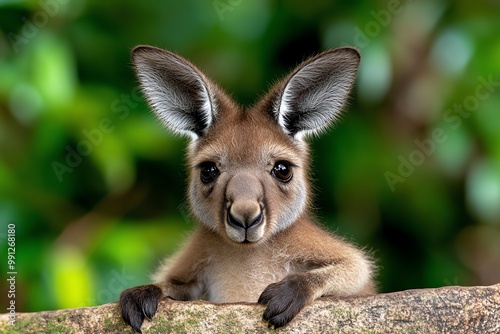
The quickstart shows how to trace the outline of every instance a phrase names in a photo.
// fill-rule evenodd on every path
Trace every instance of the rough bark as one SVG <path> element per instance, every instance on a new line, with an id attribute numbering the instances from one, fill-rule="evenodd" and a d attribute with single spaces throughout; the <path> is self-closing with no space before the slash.
<path id="1" fill-rule="evenodd" d="M 471 333 L 500 333 L 500 284 L 487 287 L 447 287 L 436 289 L 413 290 L 362 297 L 338 298 L 325 297 L 307 307 L 287 326 L 276 331 L 280 333 Z M 143 333 L 266 333 L 273 332 L 261 318 L 265 307 L 254 304 L 215 304 L 207 302 L 181 302 L 164 300 L 160 303 L 158 312 L 151 322 L 146 321 L 143 325 Z M 9 326 L 9 314 L 0 314 L 0 333 L 133 333 L 120 318 L 118 305 L 113 303 L 95 307 L 31 313 L 16 313 L 15 326 Z"/>

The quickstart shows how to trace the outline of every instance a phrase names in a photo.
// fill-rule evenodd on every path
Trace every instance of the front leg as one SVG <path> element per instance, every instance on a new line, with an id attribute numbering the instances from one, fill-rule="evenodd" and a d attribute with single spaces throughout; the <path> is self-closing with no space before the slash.
<path id="1" fill-rule="evenodd" d="M 154 276 L 154 284 L 139 286 L 127 289 L 122 292 L 120 296 L 121 315 L 125 322 L 131 326 L 135 331 L 141 333 L 141 326 L 145 318 L 151 319 L 156 312 L 158 303 L 162 298 L 167 297 L 176 300 L 192 300 L 200 298 L 203 291 L 204 285 L 201 279 L 206 263 L 206 251 L 207 247 L 199 237 L 200 231 L 196 230 L 192 237 L 185 244 L 181 250 L 162 265 Z"/>
<path id="2" fill-rule="evenodd" d="M 258 299 L 258 303 L 262 304 L 267 306 L 263 316 L 264 320 L 269 322 L 269 327 L 273 326 L 277 328 L 284 326 L 290 322 L 302 308 L 314 299 L 314 294 L 311 290 L 306 277 L 302 274 L 293 274 L 288 276 L 280 282 L 269 284 Z"/>
<path id="3" fill-rule="evenodd" d="M 145 318 L 150 320 L 156 313 L 158 303 L 162 298 L 167 297 L 174 300 L 192 300 L 200 297 L 201 285 L 198 281 L 194 280 L 186 282 L 169 274 L 161 283 L 144 285 L 131 288 L 124 290 L 120 295 L 120 300 L 121 314 L 124 321 L 128 324 L 137 332 L 141 333 L 140 329 Z"/>
<path id="4" fill-rule="evenodd" d="M 361 255 L 354 255 L 349 259 L 337 260 L 332 264 L 320 266 L 312 264 L 307 265 L 316 269 L 290 274 L 279 282 L 270 284 L 262 293 L 259 298 L 258 303 L 262 304 L 267 306 L 263 316 L 264 320 L 269 322 L 269 326 L 273 326 L 277 328 L 284 326 L 290 322 L 298 313 L 302 308 L 316 299 L 324 295 L 343 296 L 359 295 L 366 294 L 375 293 L 373 282 L 371 278 L 372 271 L 370 262 Z"/>
<path id="5" fill-rule="evenodd" d="M 141 326 L 145 318 L 150 319 L 154 316 L 157 310 L 157 305 L 163 294 L 162 290 L 159 286 L 152 284 L 139 286 L 124 290 L 120 295 L 119 303 L 120 303 L 122 317 L 126 323 L 130 325 L 136 332 L 141 333 Z"/>

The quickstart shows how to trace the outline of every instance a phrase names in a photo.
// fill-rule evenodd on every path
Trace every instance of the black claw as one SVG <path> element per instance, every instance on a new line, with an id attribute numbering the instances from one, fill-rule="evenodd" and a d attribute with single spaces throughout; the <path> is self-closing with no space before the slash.
<path id="1" fill-rule="evenodd" d="M 158 303 L 159 299 L 152 299 L 150 300 L 146 300 L 142 305 L 142 312 L 145 316 L 146 318 L 150 319 L 156 314 L 157 308 Z"/>
<path id="2" fill-rule="evenodd" d="M 157 311 L 158 302 L 162 296 L 162 290 L 157 286 L 152 284 L 131 288 L 123 291 L 120 295 L 120 300 L 121 314 L 124 321 L 132 327 L 136 332 L 141 333 L 141 327 L 145 318 L 151 319 Z"/>

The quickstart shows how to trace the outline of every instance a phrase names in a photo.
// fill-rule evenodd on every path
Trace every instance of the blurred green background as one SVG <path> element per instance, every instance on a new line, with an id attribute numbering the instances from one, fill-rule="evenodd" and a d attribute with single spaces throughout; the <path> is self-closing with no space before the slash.
<path id="1" fill-rule="evenodd" d="M 96 305 L 117 300 L 122 289 L 147 282 L 161 259 L 175 250 L 193 225 L 185 203 L 184 147 L 187 141 L 165 132 L 151 113 L 137 88 L 129 57 L 132 46 L 149 43 L 179 53 L 193 62 L 243 105 L 252 105 L 273 83 L 307 57 L 329 48 L 345 45 L 357 46 L 363 55 L 357 83 L 342 121 L 321 137 L 312 139 L 317 213 L 326 226 L 371 251 L 379 266 L 380 291 L 450 285 L 492 284 L 500 281 L 500 22 L 498 1 L 336 1 L 192 0 L 188 1 L 0 0 L 0 206 L 1 276 L 7 273 L 7 224 L 16 225 L 16 311 L 32 311 Z M 4 306 L 8 296 L 2 287 L 0 298 Z"/>

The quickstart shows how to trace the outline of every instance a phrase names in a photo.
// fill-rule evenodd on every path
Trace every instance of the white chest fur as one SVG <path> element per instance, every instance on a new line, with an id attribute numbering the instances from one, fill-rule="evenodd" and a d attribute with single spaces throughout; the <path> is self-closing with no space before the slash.
<path id="1" fill-rule="evenodd" d="M 255 251 L 243 252 L 235 254 L 218 254 L 219 256 L 212 258 L 208 267 L 205 273 L 205 281 L 208 300 L 214 302 L 257 302 L 260 295 L 266 287 L 270 284 L 281 280 L 292 271 L 291 267 L 288 261 L 278 254 L 274 252 L 265 256 L 261 253 Z"/>

